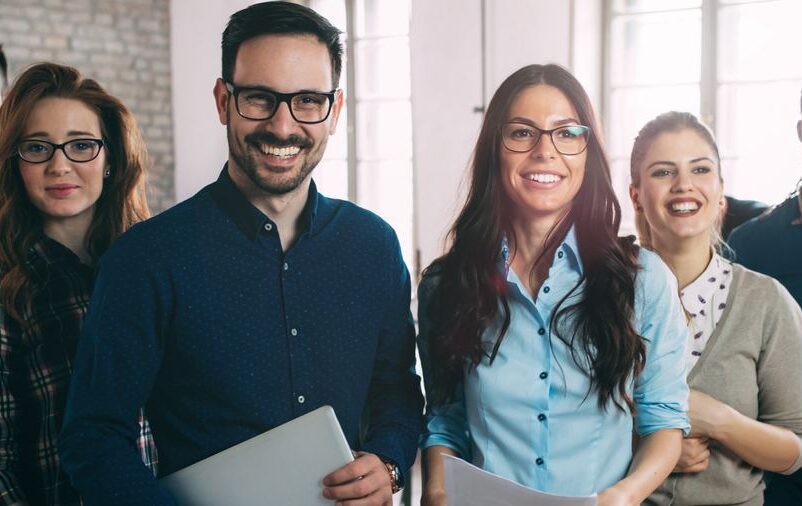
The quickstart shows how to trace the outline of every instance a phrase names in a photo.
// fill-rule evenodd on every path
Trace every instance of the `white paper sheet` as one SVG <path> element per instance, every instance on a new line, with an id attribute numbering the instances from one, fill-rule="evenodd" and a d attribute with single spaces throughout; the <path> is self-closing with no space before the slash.
<path id="1" fill-rule="evenodd" d="M 443 454 L 445 467 L 445 484 L 446 494 L 449 506 L 597 506 L 597 499 L 595 494 L 591 496 L 572 497 L 549 494 L 525 487 L 512 481 L 487 472 L 461 459 Z"/>

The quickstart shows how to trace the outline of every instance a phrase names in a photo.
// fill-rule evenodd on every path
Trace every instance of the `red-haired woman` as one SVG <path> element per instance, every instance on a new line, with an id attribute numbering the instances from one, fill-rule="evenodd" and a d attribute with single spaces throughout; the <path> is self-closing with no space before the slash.
<path id="1" fill-rule="evenodd" d="M 26 69 L 9 89 L 0 109 L 0 272 L 0 504 L 55 505 L 78 505 L 81 501 L 60 470 L 56 442 L 64 412 L 73 359 L 93 283 L 95 263 L 114 240 L 129 227 L 149 216 L 144 191 L 146 151 L 134 118 L 126 107 L 92 80 L 83 78 L 74 68 L 43 62 Z"/>

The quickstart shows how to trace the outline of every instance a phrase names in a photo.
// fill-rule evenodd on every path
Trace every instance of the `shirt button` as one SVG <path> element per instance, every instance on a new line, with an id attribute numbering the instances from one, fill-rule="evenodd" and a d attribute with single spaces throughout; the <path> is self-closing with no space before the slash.
<path id="1" fill-rule="evenodd" d="M 267 223 L 264 225 L 264 229 L 269 232 L 272 231 L 273 225 L 271 223 Z"/>
<path id="2" fill-rule="evenodd" d="M 292 328 L 291 331 L 291 335 L 293 336 L 297 336 L 298 332 L 296 328 Z"/>
<path id="3" fill-rule="evenodd" d="M 559 251 L 558 254 L 558 258 L 563 258 L 564 254 L 562 251 Z"/>
<path id="4" fill-rule="evenodd" d="M 545 293 L 549 293 L 550 291 L 550 287 L 547 286 L 543 288 L 543 292 Z"/>
<path id="5" fill-rule="evenodd" d="M 538 466 L 542 466 L 544 463 L 544 459 L 543 459 L 539 457 L 535 460 L 535 462 Z"/>
<path id="6" fill-rule="evenodd" d="M 287 262 L 286 261 L 283 265 L 283 270 L 286 271 L 289 269 L 289 266 Z"/>
<path id="7" fill-rule="evenodd" d="M 546 420 L 546 415 L 541 413 L 541 414 L 538 415 L 537 419 L 542 422 Z"/>
<path id="8" fill-rule="evenodd" d="M 543 335 L 544 335 L 546 331 L 545 330 L 544 328 L 540 328 L 538 331 L 538 334 L 542 336 Z"/>
<path id="9" fill-rule="evenodd" d="M 539 374 L 539 378 L 542 379 L 546 379 L 548 377 L 548 373 L 544 371 Z"/>
<path id="10" fill-rule="evenodd" d="M 299 395 L 297 398 L 297 402 L 300 404 L 303 404 L 305 401 L 305 397 L 303 395 Z"/>

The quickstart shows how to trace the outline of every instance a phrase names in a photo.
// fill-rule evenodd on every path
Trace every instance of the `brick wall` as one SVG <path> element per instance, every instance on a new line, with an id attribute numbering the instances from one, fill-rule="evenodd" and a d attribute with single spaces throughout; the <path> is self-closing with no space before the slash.
<path id="1" fill-rule="evenodd" d="M 148 175 L 150 207 L 156 213 L 174 204 L 174 174 L 169 37 L 169 0 L 0 0 L 0 40 L 9 63 L 10 80 L 26 65 L 45 60 L 75 66 L 86 76 L 94 78 L 110 92 L 125 102 L 135 115 L 143 132 L 150 155 L 152 167 Z"/>

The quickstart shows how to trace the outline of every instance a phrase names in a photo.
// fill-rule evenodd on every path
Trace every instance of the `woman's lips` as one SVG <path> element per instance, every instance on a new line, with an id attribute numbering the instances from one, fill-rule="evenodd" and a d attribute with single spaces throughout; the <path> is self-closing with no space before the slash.
<path id="1" fill-rule="evenodd" d="M 80 187 L 78 185 L 70 184 L 59 184 L 55 185 L 52 185 L 45 188 L 46 192 L 56 197 L 66 197 L 70 195 Z"/>

